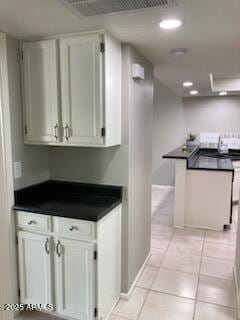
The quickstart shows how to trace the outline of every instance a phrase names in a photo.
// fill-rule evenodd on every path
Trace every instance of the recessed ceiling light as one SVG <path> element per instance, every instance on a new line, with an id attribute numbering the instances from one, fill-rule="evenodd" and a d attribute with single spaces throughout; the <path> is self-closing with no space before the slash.
<path id="1" fill-rule="evenodd" d="M 199 92 L 197 90 L 193 90 L 189 92 L 191 93 L 189 94 L 193 95 L 197 95 Z"/>
<path id="2" fill-rule="evenodd" d="M 188 52 L 187 48 L 175 48 L 171 50 L 171 54 L 177 57 L 183 56 L 184 55 Z"/>
<path id="3" fill-rule="evenodd" d="M 227 92 L 225 91 L 219 92 L 219 95 L 222 96 L 226 96 L 227 94 Z"/>
<path id="4" fill-rule="evenodd" d="M 177 19 L 166 19 L 168 20 L 164 20 L 159 23 L 160 28 L 165 29 L 175 29 L 181 26 L 182 25 L 182 21 Z"/>
<path id="5" fill-rule="evenodd" d="M 186 87 L 190 87 L 194 84 L 192 82 L 188 81 L 187 81 L 183 83 L 183 86 Z"/>

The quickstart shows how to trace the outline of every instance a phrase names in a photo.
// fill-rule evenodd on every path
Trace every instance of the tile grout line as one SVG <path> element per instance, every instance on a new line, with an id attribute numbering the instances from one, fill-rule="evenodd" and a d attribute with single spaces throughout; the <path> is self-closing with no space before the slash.
<path id="1" fill-rule="evenodd" d="M 206 234 L 206 230 L 204 230 L 203 242 L 202 251 L 200 263 L 199 268 L 198 280 L 196 293 L 194 306 L 193 315 L 193 320 L 195 319 L 196 313 L 196 309 L 197 301 L 199 300 L 197 300 L 199 288 L 200 280 L 200 275 L 202 263 L 204 249 L 205 243 Z"/>
<path id="2" fill-rule="evenodd" d="M 164 260 L 169 248 L 171 242 L 175 234 L 176 229 L 174 228 L 172 235 L 170 238 L 170 239 L 168 243 L 165 251 L 163 255 L 162 259 L 160 263 L 160 267 L 159 268 L 163 267 L 162 266 L 163 260 Z"/>
<path id="3" fill-rule="evenodd" d="M 144 306 L 149 295 L 152 290 L 151 289 L 155 279 L 157 275 L 159 270 L 160 270 L 162 262 L 167 252 L 171 241 L 174 235 L 175 231 L 175 228 L 174 231 L 173 231 L 167 246 L 165 250 L 162 258 L 160 263 L 160 267 L 156 267 L 158 270 L 155 275 L 150 287 L 150 289 L 148 289 L 148 292 L 141 307 L 138 315 L 136 320 L 138 320 L 144 307 Z M 152 234 L 151 235 L 152 237 Z"/>
<path id="4" fill-rule="evenodd" d="M 193 302 L 199 302 L 206 303 L 206 304 L 220 307 L 225 308 L 232 310 L 237 310 L 237 308 L 223 305 L 206 301 L 204 300 L 197 300 L 194 298 L 190 298 L 181 296 L 174 294 L 169 293 L 161 291 L 153 290 L 149 290 L 145 288 L 141 287 L 137 287 L 143 289 L 145 289 L 147 291 L 149 291 L 148 294 L 152 292 L 155 293 L 159 293 L 165 295 L 166 295 L 178 298 L 188 300 Z M 126 318 L 124 319 L 128 319 L 130 318 Z M 194 310 L 195 312 L 195 307 Z"/>
<path id="5" fill-rule="evenodd" d="M 172 271 L 185 274 L 188 275 L 202 276 L 203 277 L 212 279 L 217 280 L 221 280 L 231 282 L 234 280 L 222 278 L 210 276 L 208 275 L 200 275 L 199 271 L 198 273 L 196 273 L 184 271 L 178 269 L 174 269 L 160 266 L 148 265 L 149 266 L 154 267 L 160 269 Z M 202 258 L 199 256 L 198 256 L 198 257 Z M 204 259 L 204 256 L 203 257 Z"/>
<path id="6" fill-rule="evenodd" d="M 156 267 L 158 270 L 155 275 L 149 290 L 148 291 L 148 292 L 141 307 L 138 315 L 136 320 L 138 320 L 144 307 L 144 306 L 149 295 L 152 290 L 151 289 L 154 281 L 157 275 L 159 270 L 160 270 L 162 263 L 162 262 L 164 259 L 169 247 L 170 243 L 172 240 L 175 233 L 175 227 L 174 229 L 171 236 L 170 235 L 170 239 L 167 245 L 165 250 L 162 251 L 164 251 L 163 256 L 161 260 L 160 265 L 159 267 Z M 155 248 L 151 246 L 151 250 L 152 248 L 154 249 L 158 249 L 160 248 Z M 154 219 L 152 219 L 151 224 L 153 220 Z M 152 234 L 151 232 L 151 236 L 152 238 Z"/>
<path id="7" fill-rule="evenodd" d="M 207 301 L 201 300 L 197 300 L 197 302 L 201 302 L 209 305 L 220 307 L 225 308 L 236 311 L 237 309 L 237 307 L 232 307 L 228 306 L 215 303 L 212 303 Z"/>
<path id="8" fill-rule="evenodd" d="M 148 297 L 150 293 L 150 290 L 144 289 L 148 291 L 142 305 L 136 318 L 136 320 L 138 320 L 140 316 L 144 306 Z"/>
<path id="9" fill-rule="evenodd" d="M 157 267 L 158 271 L 156 273 L 156 275 L 155 275 L 151 285 L 150 288 L 147 293 L 143 303 L 141 307 L 137 317 L 136 320 L 138 320 L 144 307 L 144 306 L 149 295 L 150 294 L 153 283 L 162 264 L 162 262 L 167 252 L 171 241 L 174 235 L 175 231 L 175 229 L 174 229 L 171 236 L 170 235 L 170 239 L 167 245 L 165 250 L 162 251 L 164 251 L 163 256 L 161 260 L 160 265 L 161 266 Z M 151 220 L 151 225 L 153 221 L 153 218 L 156 216 L 154 215 Z M 155 248 L 151 246 L 151 249 L 158 249 L 160 248 Z M 152 237 L 152 232 L 151 234 L 151 239 Z M 137 285 L 137 283 L 135 287 L 136 289 Z M 147 290 L 146 288 L 145 290 Z"/>
<path id="10" fill-rule="evenodd" d="M 228 282 L 232 282 L 234 281 L 230 279 L 220 278 L 209 276 L 210 275 L 199 274 L 200 277 L 209 278 L 210 279 L 223 281 Z"/>
<path id="11" fill-rule="evenodd" d="M 195 298 L 191 298 L 177 295 L 177 294 L 170 293 L 156 290 L 152 289 L 149 291 L 156 293 L 158 293 L 166 295 L 175 297 L 188 300 L 191 301 L 195 301 Z"/>
<path id="12" fill-rule="evenodd" d="M 151 291 L 152 286 L 155 279 L 159 270 L 160 270 L 161 265 L 164 258 L 167 252 L 171 241 L 174 235 L 175 231 L 175 228 L 174 231 L 173 230 L 171 237 L 170 235 L 170 239 L 166 247 L 165 251 L 163 250 L 164 251 L 163 256 L 161 260 L 160 265 L 159 267 L 156 267 L 158 270 L 155 275 L 149 290 L 145 288 L 145 290 L 148 290 L 148 292 L 141 307 L 138 315 L 136 320 L 138 320 L 145 304 L 148 297 Z M 152 250 L 152 248 L 155 249 L 160 249 L 158 248 L 151 247 Z M 135 287 L 136 289 L 137 285 L 137 283 Z M 151 232 L 151 236 L 152 238 L 152 234 Z"/>
<path id="13" fill-rule="evenodd" d="M 143 289 L 144 289 L 150 293 L 150 292 L 159 293 L 165 295 L 176 297 L 182 299 L 188 300 L 194 302 L 202 302 L 207 304 L 221 307 L 226 308 L 233 310 L 237 310 L 237 308 L 223 305 L 206 301 L 204 300 L 197 300 L 194 298 L 190 298 L 182 296 L 179 296 L 179 295 L 166 292 L 156 290 L 150 289 L 152 290 L 149 290 L 143 287 L 137 287 Z"/>

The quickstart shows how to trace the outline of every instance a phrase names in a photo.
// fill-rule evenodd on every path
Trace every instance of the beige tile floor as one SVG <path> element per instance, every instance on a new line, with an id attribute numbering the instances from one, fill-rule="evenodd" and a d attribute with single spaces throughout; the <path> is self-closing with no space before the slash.
<path id="1" fill-rule="evenodd" d="M 173 219 L 174 194 L 172 188 L 153 187 L 152 200 L 152 229 L 151 256 L 135 288 L 131 297 L 128 301 L 120 300 L 113 312 L 110 320 L 236 320 L 236 296 L 232 271 L 235 254 L 236 228 L 237 218 L 237 207 L 234 207 L 234 221 L 229 231 L 218 232 L 195 229 L 176 230 L 172 227 Z M 61 320 L 57 318 L 37 313 L 33 313 L 22 319 L 33 320 Z"/>
<path id="2" fill-rule="evenodd" d="M 232 269 L 235 256 L 236 227 L 237 219 L 237 207 L 234 208 L 234 222 L 229 231 L 218 232 L 195 229 L 174 230 L 172 226 L 174 197 L 173 189 L 159 188 L 153 188 L 152 199 L 152 229 L 151 256 L 145 268 L 129 301 L 121 300 L 113 312 L 111 320 L 227 320 L 236 320 L 236 297 Z"/>

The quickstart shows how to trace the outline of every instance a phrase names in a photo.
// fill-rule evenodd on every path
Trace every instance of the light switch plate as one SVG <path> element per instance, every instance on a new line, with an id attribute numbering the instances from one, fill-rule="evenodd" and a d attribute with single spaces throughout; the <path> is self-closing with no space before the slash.
<path id="1" fill-rule="evenodd" d="M 14 178 L 17 179 L 22 177 L 22 163 L 20 162 L 14 162 Z"/>

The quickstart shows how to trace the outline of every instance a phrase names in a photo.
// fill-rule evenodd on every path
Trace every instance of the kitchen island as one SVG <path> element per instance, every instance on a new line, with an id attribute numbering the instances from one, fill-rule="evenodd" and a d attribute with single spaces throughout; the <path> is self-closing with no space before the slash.
<path id="1" fill-rule="evenodd" d="M 174 221 L 174 227 L 182 228 L 186 226 L 196 227 L 217 230 L 223 230 L 224 226 L 231 224 L 232 210 L 232 186 L 234 175 L 234 169 L 232 161 L 240 159 L 240 152 L 229 151 L 229 154 L 219 154 L 217 149 L 202 149 L 197 146 L 186 149 L 180 147 L 162 157 L 166 159 L 175 159 L 175 198 Z"/>

